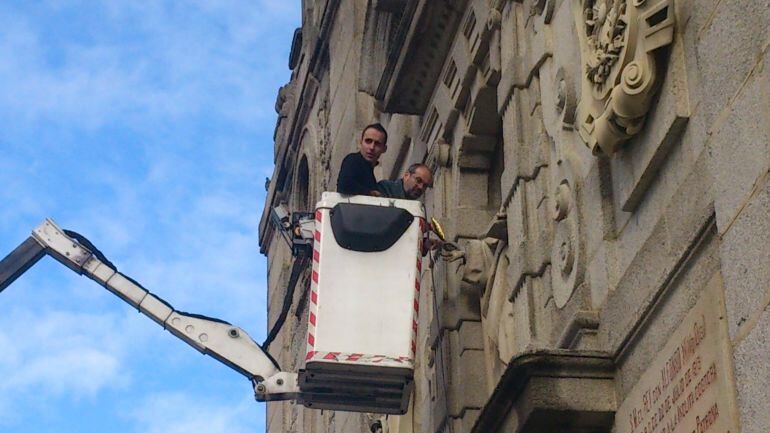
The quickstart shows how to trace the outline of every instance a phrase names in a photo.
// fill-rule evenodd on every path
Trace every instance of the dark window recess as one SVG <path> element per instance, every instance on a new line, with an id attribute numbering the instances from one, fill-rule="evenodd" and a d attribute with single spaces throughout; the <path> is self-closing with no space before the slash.
<path id="1" fill-rule="evenodd" d="M 661 23 L 665 21 L 668 16 L 668 7 L 664 7 L 647 18 L 646 20 L 650 28 L 652 28 Z"/>
<path id="2" fill-rule="evenodd" d="M 343 248 L 350 250 L 364 252 L 380 252 L 388 249 L 403 235 L 414 219 L 412 214 L 402 208 L 346 203 L 338 203 L 330 212 L 331 227 L 337 243 Z"/>

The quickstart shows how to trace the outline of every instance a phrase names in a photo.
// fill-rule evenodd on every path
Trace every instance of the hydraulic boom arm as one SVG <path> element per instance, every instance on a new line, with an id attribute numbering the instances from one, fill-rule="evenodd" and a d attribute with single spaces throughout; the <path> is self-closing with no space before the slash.
<path id="1" fill-rule="evenodd" d="M 88 241 L 75 233 L 62 230 L 51 219 L 47 219 L 34 230 L 33 234 L 0 262 L 0 293 L 46 254 L 79 274 L 86 275 L 188 344 L 202 353 L 209 355 L 245 376 L 252 382 L 257 400 L 262 401 L 295 399 L 299 397 L 296 373 L 281 372 L 276 362 L 242 329 L 220 320 L 177 311 L 167 302 L 151 293 L 129 277 L 122 274 Z"/>

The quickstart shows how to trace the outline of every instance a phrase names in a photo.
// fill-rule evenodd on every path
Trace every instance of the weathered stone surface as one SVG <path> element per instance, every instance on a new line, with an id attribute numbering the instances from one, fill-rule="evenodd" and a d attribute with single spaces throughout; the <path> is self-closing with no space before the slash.
<path id="1" fill-rule="evenodd" d="M 707 124 L 713 123 L 716 118 L 729 104 L 730 99 L 736 94 L 755 64 L 759 54 L 767 43 L 770 29 L 770 5 L 767 0 L 718 1 L 715 9 L 704 24 L 702 29 L 688 29 L 688 32 L 697 32 L 697 53 L 701 87 L 701 105 Z M 700 9 L 700 3 L 694 9 Z"/>
<path id="2" fill-rule="evenodd" d="M 770 79 L 770 56 L 765 56 L 764 66 L 758 66 L 741 91 L 717 120 L 710 125 L 712 136 L 708 144 L 713 156 L 710 162 L 710 168 L 715 180 L 714 189 L 714 196 L 718 227 L 723 234 L 747 200 L 757 182 L 770 169 L 770 101 L 770 90 L 768 86 Z"/>
<path id="3" fill-rule="evenodd" d="M 525 276 L 542 275 L 546 266 L 550 261 L 552 243 L 553 239 L 552 230 L 553 220 L 549 206 L 548 177 L 545 170 L 540 170 L 536 178 L 529 180 L 521 179 L 508 207 L 509 223 L 508 238 L 510 247 L 508 254 L 511 264 L 508 271 L 510 281 L 514 288 L 519 286 Z"/>
<path id="4" fill-rule="evenodd" d="M 364 419 L 362 414 L 339 412 L 335 417 L 335 425 L 336 423 L 335 433 L 360 433 L 362 429 L 362 426 L 367 424 Z"/>
<path id="5" fill-rule="evenodd" d="M 642 317 L 665 284 L 673 277 L 684 259 L 701 243 L 707 240 L 715 228 L 709 221 L 712 214 L 710 202 L 706 197 L 709 185 L 702 173 L 706 168 L 705 153 L 691 171 L 690 180 L 683 182 L 654 226 L 652 232 L 629 265 L 624 267 L 625 273 L 616 279 L 611 278 L 610 287 L 614 287 L 614 292 L 607 300 L 607 304 L 601 314 L 603 323 L 613 323 L 612 328 L 600 329 L 600 334 L 606 336 L 610 345 L 615 348 Z M 680 206 L 687 204 L 692 206 Z"/>
<path id="6" fill-rule="evenodd" d="M 483 350 L 483 334 L 481 322 L 469 321 L 463 321 L 458 330 L 459 347 L 461 352 L 468 350 Z"/>
<path id="7" fill-rule="evenodd" d="M 580 80 L 582 72 L 582 65 L 580 61 L 580 51 L 578 43 L 577 31 L 574 22 L 574 17 L 571 3 L 562 1 L 557 3 L 554 13 L 552 23 L 545 31 L 550 32 L 551 40 L 550 48 L 553 53 L 553 60 L 555 64 L 554 73 L 561 67 L 573 78 L 572 83 L 574 86 L 573 90 L 575 95 L 580 95 Z M 545 80 L 545 87 L 549 87 L 549 83 Z M 544 106 L 549 109 L 544 99 Z M 582 146 L 582 143 L 575 143 L 578 144 Z"/>
<path id="8" fill-rule="evenodd" d="M 445 227 L 447 235 L 450 239 L 457 238 L 467 238 L 474 239 L 478 237 L 483 233 L 484 227 L 477 224 L 480 221 L 488 221 L 494 214 L 494 210 L 487 208 L 481 208 L 464 206 L 462 207 L 455 207 L 450 209 L 449 214 L 450 218 L 449 223 Z"/>
<path id="9" fill-rule="evenodd" d="M 702 151 L 697 160 L 693 163 L 690 174 L 683 180 L 680 188 L 674 193 L 669 204 L 665 209 L 663 217 L 666 223 L 666 234 L 669 245 L 675 248 L 680 248 L 693 240 L 696 232 L 714 215 L 713 199 L 711 193 L 713 189 L 713 179 L 707 165 L 707 152 Z"/>
<path id="10" fill-rule="evenodd" d="M 673 333 L 680 325 L 683 319 L 703 295 L 704 291 L 714 279 L 719 270 L 718 246 L 715 236 L 712 232 L 705 234 L 698 247 L 681 266 L 679 271 L 659 296 L 658 308 L 650 308 L 650 304 L 646 304 L 647 309 L 641 308 L 635 314 L 636 321 L 639 325 L 638 334 L 624 342 L 617 342 L 613 349 L 620 359 L 617 380 L 619 395 L 625 395 L 638 381 Z M 603 331 L 600 327 L 600 336 Z"/>
<path id="11" fill-rule="evenodd" d="M 509 107 L 504 112 L 502 116 L 503 123 L 502 128 L 504 154 L 509 158 L 513 157 L 512 152 L 516 151 L 515 146 L 518 146 L 520 130 L 518 112 L 514 108 L 516 103 L 511 103 Z M 503 206 L 507 205 L 507 202 L 513 194 L 519 178 L 517 169 L 507 164 L 500 178 L 501 192 L 503 199 Z"/>
<path id="12" fill-rule="evenodd" d="M 596 159 L 590 166 L 589 173 L 578 181 L 581 181 L 578 197 L 578 209 L 581 218 L 585 223 L 583 232 L 585 235 L 585 253 L 589 261 L 601 245 L 605 237 L 605 232 L 604 228 L 607 223 L 606 220 L 612 218 L 612 214 L 607 212 L 607 207 L 603 203 L 607 200 L 604 196 L 599 162 Z M 611 202 L 606 204 L 611 207 Z"/>
<path id="13" fill-rule="evenodd" d="M 357 143 L 356 138 L 361 136 L 359 129 L 365 125 L 356 125 L 355 92 L 350 88 L 339 91 L 337 105 L 331 106 L 329 116 L 330 139 L 335 146 L 339 146 L 343 152 L 347 153 L 357 150 Z M 334 161 L 339 157 L 333 157 L 331 167 L 335 174 L 333 181 L 336 189 L 336 171 L 338 173 L 342 158 L 346 155 L 343 154 L 339 161 Z"/>
<path id="14" fill-rule="evenodd" d="M 480 409 L 483 405 L 486 398 L 486 391 L 484 374 L 478 367 L 484 364 L 483 351 L 479 350 L 467 350 L 456 356 L 453 351 L 452 355 L 450 375 L 450 386 L 448 392 L 448 399 L 449 415 L 455 418 L 462 417 L 467 409 Z"/>
<path id="15" fill-rule="evenodd" d="M 522 285 L 512 296 L 513 297 L 507 301 L 513 305 L 509 306 L 512 321 L 510 329 L 506 329 L 504 335 L 505 338 L 500 340 L 500 356 L 504 363 L 508 363 L 516 354 L 521 353 L 533 343 L 535 329 L 533 319 L 534 314 L 537 309 L 533 302 L 533 283 L 532 278 L 526 278 Z"/>
<path id="16" fill-rule="evenodd" d="M 610 289 L 608 275 L 607 265 L 608 253 L 605 245 L 601 245 L 597 250 L 587 265 L 586 278 L 590 288 L 591 298 L 591 304 L 594 309 L 599 309 L 604 303 L 609 293 Z"/>
<path id="17" fill-rule="evenodd" d="M 731 337 L 735 337 L 741 330 L 744 324 L 756 314 L 767 307 L 766 299 L 770 294 L 770 221 L 770 179 L 765 178 L 763 185 L 750 200 L 727 231 L 722 236 L 720 252 L 725 279 L 728 320 Z"/>
<path id="18" fill-rule="evenodd" d="M 449 352 L 449 342 L 447 337 L 440 342 L 440 351 L 437 351 L 436 361 L 429 377 L 430 385 L 429 391 L 431 396 L 428 425 L 430 426 L 428 431 L 437 432 L 447 423 L 448 419 L 450 391 L 449 376 L 451 373 L 448 356 Z"/>
<path id="19" fill-rule="evenodd" d="M 452 423 L 453 432 L 460 433 L 469 433 L 471 430 L 477 418 L 480 411 L 476 409 L 465 410 L 463 417 L 454 419 Z"/>
<path id="20" fill-rule="evenodd" d="M 589 340 L 595 341 L 596 330 L 599 324 L 599 317 L 596 310 L 586 310 L 584 309 L 571 312 L 557 340 L 557 347 L 564 349 L 578 350 L 589 346 L 592 350 L 597 350 L 598 345 L 589 342 Z"/>
<path id="21" fill-rule="evenodd" d="M 761 318 L 743 341 L 736 345 L 733 354 L 738 398 L 741 422 L 741 432 L 746 433 L 760 433 L 770 431 L 770 413 L 767 409 L 770 385 L 770 365 L 764 355 L 770 345 L 770 312 L 766 309 L 761 312 Z"/>
<path id="22" fill-rule="evenodd" d="M 447 300 L 440 305 L 441 322 L 441 326 L 446 329 L 458 329 L 464 321 L 480 321 L 478 298 L 473 298 L 469 296 L 460 296 Z"/>
<path id="23" fill-rule="evenodd" d="M 700 40 L 700 32 L 705 26 L 710 24 L 712 13 L 719 0 L 677 0 L 675 4 L 677 20 L 677 38 L 681 38 L 684 43 L 685 58 L 687 73 L 688 93 L 692 107 L 699 106 L 703 91 L 701 76 L 697 46 Z M 697 112 L 703 112 L 700 107 Z"/>
<path id="24" fill-rule="evenodd" d="M 455 181 L 456 205 L 473 209 L 485 209 L 488 205 L 488 198 L 486 193 L 488 186 L 488 179 L 485 171 L 465 170 L 457 170 Z"/>
<path id="25" fill-rule="evenodd" d="M 618 226 L 618 236 L 613 266 L 610 272 L 610 285 L 614 287 L 623 276 L 636 256 L 642 255 L 641 246 L 643 242 L 648 242 L 658 229 L 659 242 L 656 246 L 657 252 L 647 258 L 661 264 L 666 264 L 666 254 L 682 248 L 681 243 L 692 237 L 692 232 L 698 228 L 713 211 L 711 193 L 712 181 L 708 164 L 708 154 L 701 149 L 700 154 L 694 155 L 691 146 L 678 146 L 673 149 L 656 181 L 652 183 L 648 192 L 649 196 L 633 214 L 621 211 L 616 199 L 615 222 Z"/>
<path id="26" fill-rule="evenodd" d="M 288 405 L 290 403 L 280 402 L 266 403 L 267 421 L 267 431 L 284 431 L 283 418 L 284 405 Z"/>
<path id="27" fill-rule="evenodd" d="M 610 274 L 610 286 L 619 289 L 635 287 L 636 296 L 642 296 L 649 290 L 659 287 L 672 267 L 671 263 L 673 259 L 665 226 L 666 220 L 659 218 L 659 209 L 652 210 L 646 207 L 646 212 L 639 212 L 634 219 L 626 225 L 613 246 L 615 259 Z"/>

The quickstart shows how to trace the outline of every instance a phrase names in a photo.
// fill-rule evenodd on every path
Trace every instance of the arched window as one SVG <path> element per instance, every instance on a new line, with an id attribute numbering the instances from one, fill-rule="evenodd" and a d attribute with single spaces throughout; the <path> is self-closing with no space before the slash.
<path id="1" fill-rule="evenodd" d="M 295 202 L 295 211 L 310 211 L 313 203 L 310 197 L 310 192 L 313 188 L 310 188 L 310 176 L 307 157 L 303 155 L 297 169 L 294 198 Z"/>

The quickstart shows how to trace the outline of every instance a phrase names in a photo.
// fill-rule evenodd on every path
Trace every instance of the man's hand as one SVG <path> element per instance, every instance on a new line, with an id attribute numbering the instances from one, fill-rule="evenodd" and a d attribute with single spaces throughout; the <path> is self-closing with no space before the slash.
<path id="1" fill-rule="evenodd" d="M 376 190 L 373 190 L 369 192 L 369 195 L 375 197 L 382 197 L 382 193 Z"/>

